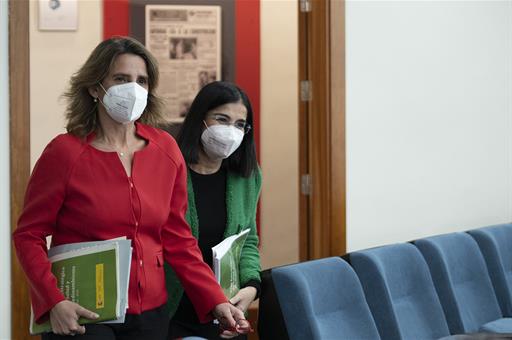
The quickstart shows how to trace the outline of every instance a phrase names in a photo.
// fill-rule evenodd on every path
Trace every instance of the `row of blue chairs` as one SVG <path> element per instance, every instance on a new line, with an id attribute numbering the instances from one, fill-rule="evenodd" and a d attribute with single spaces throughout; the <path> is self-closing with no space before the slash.
<path id="1" fill-rule="evenodd" d="M 262 273 L 262 288 L 258 326 L 260 339 L 382 339 L 386 340 L 433 339 L 468 339 L 468 335 L 475 339 L 512 338 L 512 224 L 507 224 L 424 238 L 408 243 L 395 244 L 359 251 L 341 257 L 334 257 L 273 268 Z"/>

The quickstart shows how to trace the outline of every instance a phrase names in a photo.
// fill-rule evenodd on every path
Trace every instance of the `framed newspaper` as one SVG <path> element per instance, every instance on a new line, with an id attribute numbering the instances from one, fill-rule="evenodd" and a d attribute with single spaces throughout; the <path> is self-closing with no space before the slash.
<path id="1" fill-rule="evenodd" d="M 145 45 L 157 59 L 160 67 L 160 80 L 157 93 L 164 101 L 166 117 L 169 123 L 179 123 L 183 121 L 195 96 L 201 87 L 210 82 L 221 79 L 221 6 L 145 5 Z"/>

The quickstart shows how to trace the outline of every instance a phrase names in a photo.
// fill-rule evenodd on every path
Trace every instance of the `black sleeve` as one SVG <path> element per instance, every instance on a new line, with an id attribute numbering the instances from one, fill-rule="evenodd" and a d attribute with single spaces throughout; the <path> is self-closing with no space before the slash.
<path id="1" fill-rule="evenodd" d="M 254 287 L 257 291 L 256 296 L 254 300 L 258 299 L 260 294 L 261 286 L 260 282 L 256 280 L 252 279 L 254 280 L 250 280 L 241 288 L 250 287 Z"/>

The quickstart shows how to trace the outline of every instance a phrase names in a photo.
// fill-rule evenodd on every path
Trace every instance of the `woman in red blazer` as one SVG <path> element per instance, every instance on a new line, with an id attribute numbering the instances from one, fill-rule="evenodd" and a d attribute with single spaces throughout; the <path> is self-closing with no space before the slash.
<path id="1" fill-rule="evenodd" d="M 164 339 L 167 333 L 168 319 L 162 308 L 167 299 L 163 264 L 166 260 L 175 270 L 192 301 L 199 318 L 204 322 L 216 317 L 227 330 L 222 335 L 228 337 L 236 334 L 236 322 L 244 319 L 243 313 L 228 303 L 209 267 L 204 263 L 196 242 L 184 218 L 187 207 L 186 167 L 176 142 L 166 133 L 155 128 L 161 121 L 161 103 L 154 93 L 158 80 L 157 62 L 143 46 L 131 38 L 112 38 L 99 44 L 82 67 L 71 79 L 69 90 L 65 94 L 67 101 L 67 133 L 58 136 L 49 143 L 35 166 L 27 188 L 24 208 L 13 236 L 18 258 L 29 281 L 34 315 L 37 322 L 49 317 L 54 333 L 44 335 L 42 339 L 58 339 L 65 335 L 78 335 L 82 338 L 123 339 Z M 82 326 L 77 323 L 78 317 L 95 318 L 93 313 L 66 299 L 59 289 L 47 255 L 46 238 L 52 235 L 52 246 L 68 243 L 101 240 L 125 236 L 132 241 L 133 250 L 129 288 L 129 310 L 124 324 L 99 324 Z"/>

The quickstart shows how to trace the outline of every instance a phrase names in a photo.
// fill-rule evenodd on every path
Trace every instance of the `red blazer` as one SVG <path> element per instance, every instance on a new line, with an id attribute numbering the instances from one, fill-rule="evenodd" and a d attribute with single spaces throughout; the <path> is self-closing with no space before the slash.
<path id="1" fill-rule="evenodd" d="M 94 133 L 83 140 L 69 134 L 58 135 L 46 148 L 35 166 L 27 188 L 24 208 L 13 236 L 18 258 L 28 278 L 35 318 L 39 320 L 56 304 L 65 298 L 57 286 L 57 280 L 50 270 L 51 266 L 47 256 L 46 236 L 52 235 L 52 245 L 108 239 L 124 236 L 132 240 L 133 251 L 130 277 L 128 313 L 137 314 L 160 306 L 167 301 L 164 270 L 164 259 L 173 267 L 194 305 L 200 320 L 204 322 L 210 320 L 208 313 L 218 304 L 227 301 L 210 268 L 204 263 L 195 238 L 191 234 L 190 229 L 184 218 L 187 208 L 186 167 L 177 144 L 171 136 L 160 130 L 136 123 L 137 134 L 148 141 L 147 146 L 134 154 L 132 176 L 128 178 L 116 152 L 103 152 L 88 144 L 93 139 Z"/>

